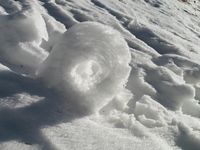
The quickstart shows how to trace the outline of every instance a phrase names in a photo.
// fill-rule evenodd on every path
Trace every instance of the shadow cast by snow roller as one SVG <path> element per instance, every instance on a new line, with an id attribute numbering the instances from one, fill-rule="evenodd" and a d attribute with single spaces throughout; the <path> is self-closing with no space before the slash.
<path id="1" fill-rule="evenodd" d="M 43 81 L 47 86 L 54 89 L 60 93 L 68 102 L 72 102 L 79 109 L 84 109 L 88 114 L 97 112 L 110 101 L 125 87 L 131 68 L 129 64 L 131 57 L 128 46 L 123 37 L 116 31 L 110 27 L 103 25 L 99 23 L 91 22 L 85 22 L 75 25 L 63 34 L 53 48 L 52 52 L 50 53 L 48 57 L 42 65 L 37 74 L 39 79 Z"/>
<path id="2" fill-rule="evenodd" d="M 2 102 L 7 97 L 11 97 L 16 94 L 25 93 L 31 96 L 35 95 L 42 98 L 39 101 L 28 104 L 30 105 L 24 106 L 11 108 L 5 107 L 0 107 L 0 142 L 15 140 L 19 141 L 28 145 L 38 145 L 42 149 L 47 150 L 56 149 L 43 135 L 40 131 L 44 126 L 51 126 L 63 122 L 67 122 L 84 116 L 84 113 L 79 111 L 72 104 L 68 103 L 54 91 L 45 87 L 41 84 L 39 80 L 21 76 L 10 71 L 0 71 L 0 83 L 5 83 L 0 85 L 0 97 Z M 16 101 L 11 99 L 10 101 Z"/>

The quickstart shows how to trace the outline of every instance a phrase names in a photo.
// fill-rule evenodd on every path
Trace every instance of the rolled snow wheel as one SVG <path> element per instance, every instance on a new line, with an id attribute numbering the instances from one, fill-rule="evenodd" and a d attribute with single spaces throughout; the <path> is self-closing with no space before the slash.
<path id="1" fill-rule="evenodd" d="M 86 22 L 75 25 L 63 34 L 57 42 L 52 51 L 39 70 L 38 75 L 49 87 L 53 88 L 62 93 L 67 101 L 71 101 L 78 106 L 77 108 L 83 109 L 89 112 L 97 112 L 113 98 L 119 91 L 123 89 L 126 83 L 131 69 L 129 65 L 131 58 L 128 46 L 123 37 L 116 31 L 110 27 L 103 25 L 99 23 L 89 22 Z"/>
<path id="2" fill-rule="evenodd" d="M 97 62 L 92 60 L 88 60 L 88 61 L 78 64 L 72 69 L 71 74 L 72 80 L 76 86 L 80 91 L 85 92 L 89 90 L 96 84 L 101 80 L 102 70 L 102 66 Z"/>

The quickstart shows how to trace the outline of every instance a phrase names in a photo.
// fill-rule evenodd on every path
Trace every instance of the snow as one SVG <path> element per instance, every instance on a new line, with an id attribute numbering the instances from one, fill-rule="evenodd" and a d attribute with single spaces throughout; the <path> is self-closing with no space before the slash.
<path id="1" fill-rule="evenodd" d="M 199 49 L 200 45 L 200 5 L 199 1 L 189 0 L 185 2 L 177 0 L 44 0 L 0 0 L 0 150 L 28 149 L 39 150 L 98 150 L 103 149 L 114 150 L 118 149 L 125 150 L 200 150 L 200 145 L 200 53 Z"/>
<path id="2" fill-rule="evenodd" d="M 20 74 L 34 74 L 35 71 L 47 55 L 44 50 L 39 47 L 43 39 L 48 40 L 48 35 L 46 30 L 45 23 L 40 13 L 29 3 L 24 3 L 21 7 L 23 8 L 18 8 L 16 4 L 13 1 L 13 12 L 7 15 L 1 15 L 0 20 L 1 24 L 0 25 L 0 46 L 1 44 L 0 53 L 1 63 L 4 64 Z M 2 5 L 6 8 L 7 2 L 6 1 L 1 1 Z"/>
<path id="3" fill-rule="evenodd" d="M 47 58 L 41 66 L 38 72 L 39 78 L 46 83 L 48 87 L 54 88 L 59 91 L 61 91 L 62 95 L 65 95 L 67 101 L 72 101 L 77 103 L 77 106 L 85 108 L 87 112 L 93 111 L 97 111 L 113 99 L 113 98 L 119 91 L 123 89 L 127 81 L 130 72 L 130 68 L 129 64 L 131 57 L 128 46 L 125 41 L 118 32 L 111 28 L 104 25 L 97 23 L 89 22 L 85 22 L 74 26 L 67 31 L 60 37 Z"/>

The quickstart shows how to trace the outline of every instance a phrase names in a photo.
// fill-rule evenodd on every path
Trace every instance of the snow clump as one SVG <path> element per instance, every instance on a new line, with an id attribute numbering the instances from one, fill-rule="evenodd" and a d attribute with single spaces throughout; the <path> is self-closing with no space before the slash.
<path id="1" fill-rule="evenodd" d="M 75 106 L 79 106 L 77 108 L 83 109 L 90 113 L 98 111 L 109 102 L 122 90 L 126 84 L 131 68 L 129 64 L 131 57 L 128 46 L 123 37 L 116 31 L 110 27 L 103 25 L 99 23 L 91 22 L 78 23 L 80 24 L 75 25 L 63 34 L 54 46 L 50 54 L 41 67 L 38 72 L 38 76 L 49 86 L 47 87 L 53 88 L 62 93 L 67 101 L 73 102 Z"/>
<path id="2" fill-rule="evenodd" d="M 1 63 L 8 67 L 12 70 L 20 74 L 24 74 L 33 75 L 40 64 L 46 58 L 47 54 L 40 46 L 43 40 L 48 40 L 48 35 L 43 17 L 42 16 L 37 9 L 38 8 L 33 7 L 31 2 L 27 2 L 22 4 L 18 4 L 15 9 L 13 2 L 13 12 L 9 14 L 4 13 L 4 14 L 0 13 L 0 40 L 0 63 Z M 0 3 L 3 4 L 3 1 Z"/>

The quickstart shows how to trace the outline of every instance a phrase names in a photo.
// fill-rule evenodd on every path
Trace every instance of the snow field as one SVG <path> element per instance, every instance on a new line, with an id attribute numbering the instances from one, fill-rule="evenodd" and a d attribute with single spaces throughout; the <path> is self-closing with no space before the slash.
<path id="1" fill-rule="evenodd" d="M 200 69 L 199 52 L 200 42 L 199 11 L 200 7 L 198 2 L 194 4 L 171 0 L 118 0 L 69 0 L 36 0 L 32 1 L 24 0 L 0 0 L 0 134 L 0 149 L 46 149 L 112 149 L 120 148 L 124 150 L 131 149 L 141 150 L 146 149 L 171 150 L 200 150 L 200 143 L 200 123 L 199 119 L 200 111 L 199 101 L 200 97 Z"/>
<path id="2" fill-rule="evenodd" d="M 0 23 L 1 21 L 0 28 L 1 32 L 0 37 L 0 53 L 1 63 L 9 67 L 13 70 L 21 74 L 26 74 L 33 75 L 36 70 L 47 55 L 47 53 L 40 46 L 43 39 L 48 40 L 48 34 L 46 30 L 45 23 L 41 15 L 35 7 L 32 2 L 27 2 L 20 5 L 16 2 L 10 1 L 12 5 L 7 5 L 7 2 L 2 0 L 1 3 L 5 8 L 13 6 L 13 8 L 10 8 L 10 12 L 12 9 L 12 13 L 3 15 L 0 16 Z"/>

